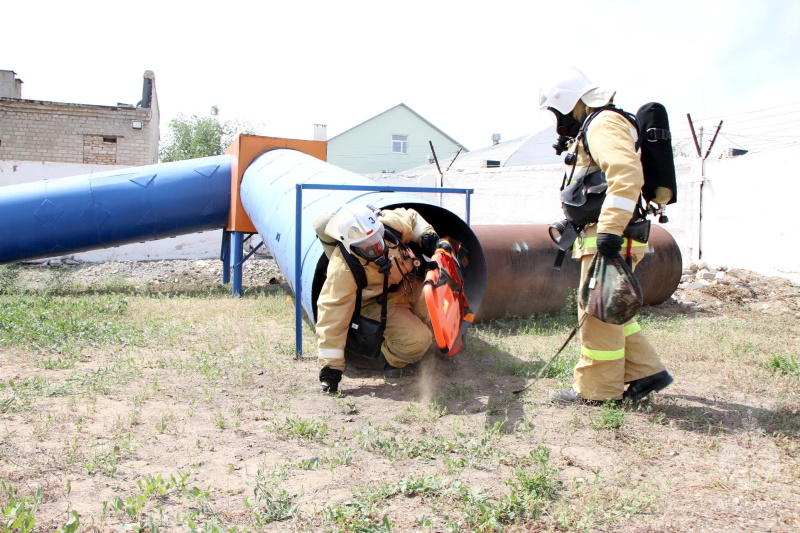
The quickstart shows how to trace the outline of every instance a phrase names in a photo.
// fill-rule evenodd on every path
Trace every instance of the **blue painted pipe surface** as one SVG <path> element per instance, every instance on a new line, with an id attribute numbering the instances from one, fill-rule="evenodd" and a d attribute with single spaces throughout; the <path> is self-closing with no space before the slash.
<path id="1" fill-rule="evenodd" d="M 303 191 L 301 208 L 302 218 L 299 234 L 301 243 L 297 242 L 297 184 L 360 185 L 375 186 L 375 182 L 359 175 L 321 161 L 311 156 L 290 149 L 277 149 L 261 154 L 245 171 L 240 190 L 242 203 L 252 222 L 268 246 L 280 269 L 296 295 L 298 281 L 295 274 L 296 248 L 299 244 L 301 304 L 313 324 L 316 316 L 316 301 L 324 281 L 327 259 L 313 229 L 313 222 L 320 213 L 337 210 L 345 203 L 370 204 L 379 208 L 404 207 L 416 209 L 442 235 L 450 235 L 460 240 L 469 252 L 470 265 L 465 271 L 465 287 L 471 307 L 475 313 L 483 300 L 487 279 L 486 263 L 480 244 L 467 223 L 449 210 L 404 193 L 342 190 L 307 189 Z"/>
<path id="2" fill-rule="evenodd" d="M 226 224 L 230 207 L 231 160 L 228 154 L 184 161 L 145 166 L 102 173 L 0 187 L 0 209 L 4 222 L 0 230 L 0 264 L 75 253 L 221 228 Z"/>

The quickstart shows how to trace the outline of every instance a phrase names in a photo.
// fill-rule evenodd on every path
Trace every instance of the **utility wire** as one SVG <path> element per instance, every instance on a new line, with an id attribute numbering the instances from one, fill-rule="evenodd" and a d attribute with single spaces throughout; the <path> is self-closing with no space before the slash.
<path id="1" fill-rule="evenodd" d="M 730 124 L 735 125 L 742 124 L 755 121 L 765 120 L 770 118 L 781 117 L 786 117 L 789 115 L 796 113 L 800 113 L 800 110 L 796 111 L 780 114 L 754 118 L 744 120 L 734 121 L 730 122 Z"/>
<path id="2" fill-rule="evenodd" d="M 792 120 L 794 121 L 785 122 L 774 124 L 770 124 L 758 126 L 751 126 L 743 128 L 733 128 L 737 131 L 747 131 L 757 129 L 761 129 L 770 128 L 771 131 L 786 131 L 784 130 L 800 127 L 800 120 Z M 778 126 L 784 126 L 788 124 L 795 124 L 787 128 L 783 128 L 779 130 L 773 129 Z"/>
<path id="3" fill-rule="evenodd" d="M 800 102 L 791 102 L 793 103 L 782 104 L 782 105 L 756 110 L 733 114 L 729 114 L 725 116 L 707 117 L 708 118 L 695 119 L 694 122 L 699 122 L 709 120 L 714 120 L 722 118 L 726 119 L 730 117 L 762 112 L 780 108 L 787 107 L 794 105 L 800 105 Z"/>

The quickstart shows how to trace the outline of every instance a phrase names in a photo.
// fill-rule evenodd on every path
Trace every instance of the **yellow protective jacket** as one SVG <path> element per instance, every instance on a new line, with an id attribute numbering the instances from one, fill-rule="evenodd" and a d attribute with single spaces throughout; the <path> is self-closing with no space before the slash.
<path id="1" fill-rule="evenodd" d="M 610 233 L 621 236 L 631 219 L 644 183 L 641 161 L 636 149 L 638 135 L 634 126 L 622 115 L 613 111 L 602 111 L 590 123 L 586 135 L 591 157 L 585 151 L 583 142 L 579 142 L 577 148 L 578 160 L 575 171 L 574 177 L 591 173 L 599 168 L 604 172 L 608 185 L 607 191 L 598 222 L 585 228 L 581 239 L 577 243 L 572 257 L 576 258 L 596 252 L 596 233 Z M 647 246 L 641 243 L 633 242 L 633 254 L 642 255 L 647 251 Z"/>
<path id="2" fill-rule="evenodd" d="M 317 301 L 317 315 L 316 332 L 318 336 L 318 358 L 334 363 L 343 364 L 347 332 L 355 307 L 357 284 L 342 254 L 341 248 L 337 246 L 330 255 L 326 278 Z M 391 210 L 384 210 L 379 219 L 384 225 L 393 229 L 401 234 L 401 241 L 406 244 L 413 242 L 419 244 L 422 234 L 434 231 L 433 227 L 413 209 L 399 208 Z M 390 271 L 389 285 L 395 289 L 389 294 L 388 305 L 409 304 L 409 284 L 414 273 L 411 258 L 405 256 L 402 246 L 392 247 L 388 239 L 389 255 L 393 264 Z M 354 256 L 364 265 L 368 285 L 362 290 L 362 308 L 375 303 L 375 299 L 382 294 L 384 275 L 379 272 L 376 264 Z"/>

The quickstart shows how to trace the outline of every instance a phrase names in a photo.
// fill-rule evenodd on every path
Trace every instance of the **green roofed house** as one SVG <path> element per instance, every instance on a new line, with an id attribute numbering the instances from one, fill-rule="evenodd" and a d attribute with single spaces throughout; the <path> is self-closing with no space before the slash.
<path id="1" fill-rule="evenodd" d="M 466 148 L 407 106 L 401 103 L 329 139 L 327 143 L 327 162 L 359 174 L 400 172 L 429 162 L 432 154 L 429 142 L 432 142 L 437 157 L 440 161 L 452 158 L 458 151 L 467 152 Z"/>

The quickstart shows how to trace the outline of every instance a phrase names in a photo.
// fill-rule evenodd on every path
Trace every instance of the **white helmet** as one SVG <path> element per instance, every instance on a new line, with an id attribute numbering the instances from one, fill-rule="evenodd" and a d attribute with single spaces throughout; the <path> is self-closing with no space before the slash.
<path id="1" fill-rule="evenodd" d="M 326 228 L 326 233 L 340 241 L 344 244 L 345 248 L 352 251 L 363 258 L 370 261 L 381 257 L 385 250 L 384 234 L 385 228 L 379 220 L 376 212 L 366 206 L 345 204 L 341 208 L 335 217 L 331 219 Z"/>
<path id="2" fill-rule="evenodd" d="M 583 100 L 588 107 L 600 107 L 609 103 L 616 92 L 602 89 L 588 79 L 582 71 L 569 66 L 552 79 L 556 81 L 548 87 L 541 88 L 539 103 L 542 110 L 552 108 L 564 115 L 568 114 L 572 111 L 579 100 Z"/>

